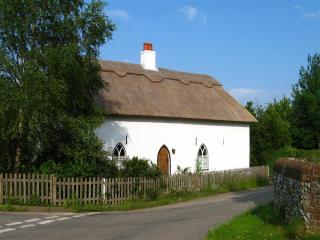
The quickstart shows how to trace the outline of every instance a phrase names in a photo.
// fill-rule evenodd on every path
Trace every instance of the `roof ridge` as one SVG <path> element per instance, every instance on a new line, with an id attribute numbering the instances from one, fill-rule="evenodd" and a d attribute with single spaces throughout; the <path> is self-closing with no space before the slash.
<path id="1" fill-rule="evenodd" d="M 209 88 L 213 87 L 214 86 L 221 86 L 223 85 L 214 84 L 214 82 L 211 83 L 213 84 L 207 84 L 201 81 L 191 81 L 193 80 L 188 81 L 184 81 L 180 79 L 177 78 L 167 77 L 160 78 L 160 80 L 155 80 L 151 77 L 146 74 L 142 73 L 138 73 L 130 72 L 122 73 L 118 71 L 112 70 L 101 70 L 104 72 L 112 72 L 119 76 L 120 77 L 124 77 L 128 75 L 128 74 L 140 76 L 143 76 L 149 79 L 150 81 L 160 83 L 165 80 L 167 79 L 169 80 L 178 81 L 183 84 L 186 85 L 190 85 L 191 83 L 196 84 L 200 84 L 205 86 Z"/>
<path id="2" fill-rule="evenodd" d="M 128 63 L 108 60 L 102 60 L 98 63 L 107 64 L 111 64 L 109 68 L 101 66 L 101 71 L 109 72 L 113 72 L 120 77 L 124 77 L 128 75 L 128 74 L 144 76 L 153 82 L 161 82 L 165 79 L 178 81 L 183 84 L 188 85 L 192 83 L 197 84 L 201 84 L 209 88 L 216 86 L 222 86 L 222 84 L 214 78 L 206 74 L 202 74 L 186 72 L 173 70 L 165 68 L 159 68 L 159 71 L 155 71 L 147 70 L 143 69 L 141 65 L 139 64 Z M 124 69 L 120 68 L 118 71 L 113 65 L 113 64 L 121 66 L 127 65 L 136 68 L 135 71 L 131 68 L 132 69 Z M 207 79 L 202 79 L 198 80 L 190 79 L 191 77 L 203 77 Z M 172 76 L 172 74 L 177 75 L 184 75 L 184 77 L 189 79 L 184 79 L 177 76 Z"/>

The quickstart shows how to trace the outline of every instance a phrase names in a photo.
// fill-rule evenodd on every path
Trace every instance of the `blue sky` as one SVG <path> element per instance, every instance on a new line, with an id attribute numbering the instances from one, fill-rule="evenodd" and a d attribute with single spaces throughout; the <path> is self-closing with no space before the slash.
<path id="1" fill-rule="evenodd" d="M 152 42 L 157 53 L 157 66 L 166 68 L 197 73 L 204 73 L 212 76 L 219 80 L 230 93 L 243 103 L 249 100 L 253 100 L 261 104 L 280 98 L 284 95 L 290 96 L 291 86 L 299 80 L 299 69 L 302 65 L 306 66 L 308 54 L 313 54 L 320 51 L 320 0 L 291 1 L 285 0 L 230 0 L 212 1 L 206 0 L 190 1 L 168 0 L 108 0 L 109 4 L 105 10 L 107 14 L 117 26 L 117 31 L 113 34 L 113 39 L 101 48 L 100 58 L 104 59 L 134 63 L 139 63 L 141 49 L 143 42 L 148 41 Z"/>

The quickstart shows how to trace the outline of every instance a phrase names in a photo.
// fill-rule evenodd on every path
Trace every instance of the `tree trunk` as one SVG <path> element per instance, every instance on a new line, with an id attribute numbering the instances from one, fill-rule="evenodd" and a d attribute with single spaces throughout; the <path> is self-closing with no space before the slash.
<path id="1" fill-rule="evenodd" d="M 21 150 L 20 141 L 17 145 L 16 150 L 15 162 L 14 166 L 14 170 L 17 174 L 18 173 L 21 162 Z"/>
<path id="2" fill-rule="evenodd" d="M 22 138 L 22 111 L 20 108 L 19 112 L 18 121 L 18 135 L 17 140 L 16 151 L 14 167 L 14 172 L 18 172 L 21 164 L 21 156 Z"/>

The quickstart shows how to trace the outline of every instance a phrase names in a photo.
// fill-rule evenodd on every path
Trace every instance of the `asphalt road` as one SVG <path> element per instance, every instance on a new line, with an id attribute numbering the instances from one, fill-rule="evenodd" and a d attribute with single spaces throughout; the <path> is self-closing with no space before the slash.
<path id="1" fill-rule="evenodd" d="M 140 240 L 175 239 L 173 240 L 201 239 L 206 235 L 209 228 L 217 226 L 225 222 L 233 217 L 258 204 L 264 203 L 273 199 L 272 187 L 266 187 L 253 190 L 233 193 L 228 193 L 189 202 L 141 210 L 137 210 L 126 212 L 108 212 L 79 214 L 57 213 L 0 213 L 0 239 L 20 240 L 69 240 L 73 239 L 80 240 L 110 239 L 119 240 L 127 239 Z"/>

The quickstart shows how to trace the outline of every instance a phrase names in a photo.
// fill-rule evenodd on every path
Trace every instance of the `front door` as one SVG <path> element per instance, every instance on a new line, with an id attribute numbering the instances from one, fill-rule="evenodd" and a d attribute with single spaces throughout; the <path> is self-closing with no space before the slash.
<path id="1" fill-rule="evenodd" d="M 166 146 L 162 146 L 159 151 L 158 154 L 157 161 L 157 165 L 161 172 L 165 174 L 169 174 L 170 172 L 170 155 L 169 151 Z"/>

